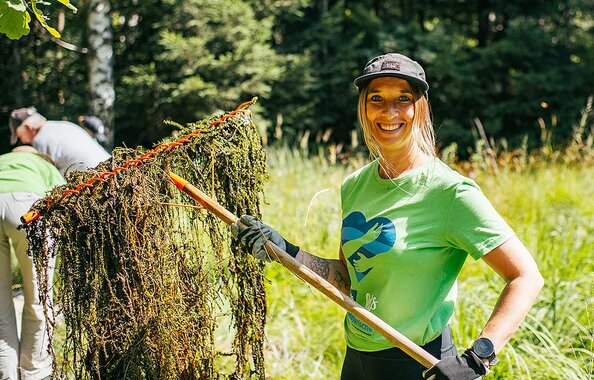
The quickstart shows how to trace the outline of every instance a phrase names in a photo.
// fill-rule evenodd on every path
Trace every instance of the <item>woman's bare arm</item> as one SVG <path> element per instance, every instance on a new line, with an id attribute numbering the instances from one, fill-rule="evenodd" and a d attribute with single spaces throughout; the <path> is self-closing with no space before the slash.
<path id="1" fill-rule="evenodd" d="M 344 257 L 341 250 L 339 253 L 340 259 L 327 259 L 316 256 L 304 250 L 300 250 L 295 259 L 300 262 L 333 285 L 346 295 L 350 295 L 350 280 Z"/>
<path id="2" fill-rule="evenodd" d="M 487 337 L 494 343 L 495 352 L 499 352 L 504 345 L 508 342 L 525 318 L 543 286 L 544 281 L 534 260 L 524 245 L 517 237 L 513 237 L 484 256 L 483 260 L 505 280 L 506 284 L 492 313 L 482 332 L 480 337 Z"/>

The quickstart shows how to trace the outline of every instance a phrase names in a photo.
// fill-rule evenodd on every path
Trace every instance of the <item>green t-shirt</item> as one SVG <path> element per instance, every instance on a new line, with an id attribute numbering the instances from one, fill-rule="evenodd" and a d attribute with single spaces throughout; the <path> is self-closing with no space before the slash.
<path id="1" fill-rule="evenodd" d="M 38 195 L 43 196 L 47 190 L 57 185 L 61 185 L 66 182 L 56 167 L 36 154 L 29 152 L 12 152 L 0 156 L 0 193 L 19 192 L 30 192 Z"/>
<path id="2" fill-rule="evenodd" d="M 476 260 L 508 240 L 514 233 L 485 197 L 476 183 L 451 169 L 438 159 L 430 159 L 421 166 L 395 179 L 384 179 L 379 176 L 379 162 L 374 161 L 347 177 L 341 187 L 342 211 L 341 247 L 346 260 L 351 282 L 351 298 L 419 345 L 423 345 L 436 338 L 450 321 L 456 299 L 456 279 L 469 253 Z M 361 351 L 375 351 L 393 347 L 391 343 L 349 312 L 344 320 L 348 346 Z"/>

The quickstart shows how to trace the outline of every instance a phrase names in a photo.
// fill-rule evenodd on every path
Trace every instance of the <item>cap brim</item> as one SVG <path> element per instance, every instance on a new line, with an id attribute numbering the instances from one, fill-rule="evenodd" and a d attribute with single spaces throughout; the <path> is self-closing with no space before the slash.
<path id="1" fill-rule="evenodd" d="M 366 84 L 373 79 L 380 77 L 395 77 L 407 80 L 411 84 L 419 88 L 424 92 L 427 92 L 430 86 L 425 82 L 414 77 L 404 74 L 396 72 L 386 72 L 382 72 L 366 74 L 356 78 L 353 83 L 360 89 Z"/>
<path id="2" fill-rule="evenodd" d="M 11 134 L 10 141 L 10 145 L 14 145 L 16 144 L 18 139 L 17 130 L 20 126 L 20 125 L 15 127 L 11 126 L 10 127 Z"/>

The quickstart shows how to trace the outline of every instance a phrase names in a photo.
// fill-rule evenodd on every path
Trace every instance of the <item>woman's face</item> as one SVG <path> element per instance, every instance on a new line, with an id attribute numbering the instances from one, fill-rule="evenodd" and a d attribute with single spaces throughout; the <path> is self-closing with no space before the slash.
<path id="1" fill-rule="evenodd" d="M 366 114 L 371 130 L 370 132 L 383 151 L 392 151 L 401 149 L 409 144 L 411 139 L 414 113 L 414 99 L 413 90 L 411 86 L 406 80 L 393 77 L 381 77 L 372 80 L 368 87 L 366 102 Z"/>

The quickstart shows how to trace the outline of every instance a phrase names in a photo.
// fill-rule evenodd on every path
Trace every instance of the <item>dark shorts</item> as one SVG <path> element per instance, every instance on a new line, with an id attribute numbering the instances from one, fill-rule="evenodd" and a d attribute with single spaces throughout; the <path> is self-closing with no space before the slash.
<path id="1" fill-rule="evenodd" d="M 341 374 L 341 380 L 422 380 L 422 372 L 427 368 L 425 368 L 401 350 L 397 348 L 393 348 L 374 352 L 363 352 L 347 347 L 346 354 Z M 457 350 L 453 341 L 450 328 L 447 325 L 440 336 L 421 347 L 438 359 L 445 357 L 457 355 Z"/>

